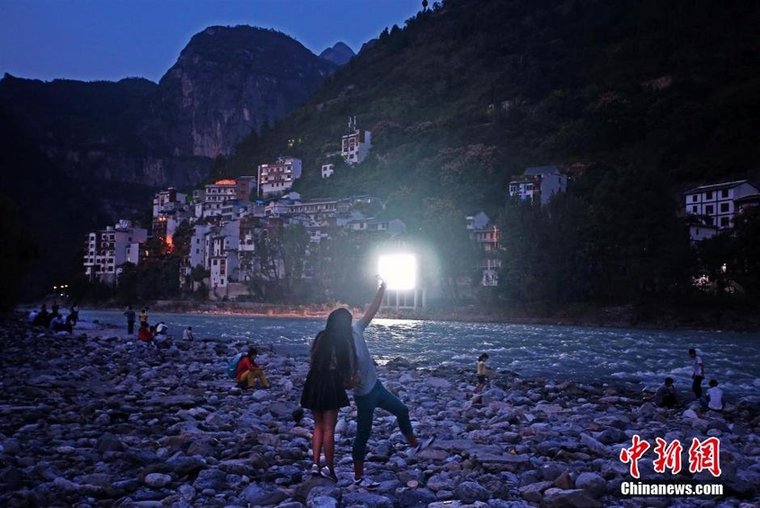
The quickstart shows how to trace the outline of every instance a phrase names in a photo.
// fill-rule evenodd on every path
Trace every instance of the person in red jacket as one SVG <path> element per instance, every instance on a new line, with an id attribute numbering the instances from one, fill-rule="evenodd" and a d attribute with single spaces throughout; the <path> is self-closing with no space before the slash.
<path id="1" fill-rule="evenodd" d="M 147 344 L 151 345 L 153 340 L 153 334 L 147 323 L 143 323 L 139 328 L 137 338 L 141 341 Z"/>
<path id="2" fill-rule="evenodd" d="M 257 365 L 255 361 L 257 354 L 256 348 L 250 347 L 247 354 L 238 363 L 236 371 L 236 378 L 238 385 L 242 388 L 253 388 L 258 380 L 262 388 L 269 388 L 269 383 L 261 367 Z"/>

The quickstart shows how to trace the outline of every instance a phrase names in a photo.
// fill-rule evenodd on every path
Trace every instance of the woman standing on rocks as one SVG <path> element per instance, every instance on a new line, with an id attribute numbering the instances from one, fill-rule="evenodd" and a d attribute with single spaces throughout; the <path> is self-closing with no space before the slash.
<path id="1" fill-rule="evenodd" d="M 357 430 L 352 449 L 352 455 L 354 466 L 354 484 L 370 489 L 376 488 L 379 484 L 364 476 L 364 464 L 367 442 L 371 434 L 373 414 L 376 408 L 381 408 L 396 416 L 398 425 L 410 448 L 407 453 L 412 456 L 433 442 L 434 436 L 419 444 L 412 427 L 407 406 L 393 394 L 386 389 L 378 378 L 374 362 L 364 338 L 363 333 L 381 306 L 386 287 L 385 283 L 381 278 L 379 288 L 372 302 L 362 318 L 352 325 L 352 332 L 357 360 L 357 383 L 353 390 L 357 409 Z"/>
<path id="2" fill-rule="evenodd" d="M 315 426 L 312 439 L 313 463 L 311 467 L 311 474 L 318 474 L 337 481 L 334 466 L 334 453 L 335 449 L 334 434 L 339 409 L 350 405 L 345 389 L 351 386 L 355 370 L 356 360 L 351 323 L 352 315 L 346 308 L 338 308 L 329 315 L 325 329 L 319 332 L 311 346 L 310 357 L 310 367 L 301 398 L 301 406 L 313 411 Z M 321 452 L 324 447 L 326 466 L 320 469 L 319 465 Z"/>

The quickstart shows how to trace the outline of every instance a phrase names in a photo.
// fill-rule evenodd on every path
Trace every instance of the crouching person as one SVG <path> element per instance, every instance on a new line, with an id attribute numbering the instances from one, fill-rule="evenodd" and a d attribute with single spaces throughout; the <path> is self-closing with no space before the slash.
<path id="1" fill-rule="evenodd" d="M 251 347 L 243 358 L 238 362 L 236 370 L 236 377 L 237 383 L 240 388 L 253 388 L 258 380 L 262 388 L 270 388 L 269 383 L 261 367 L 255 361 L 258 353 L 256 348 Z"/>

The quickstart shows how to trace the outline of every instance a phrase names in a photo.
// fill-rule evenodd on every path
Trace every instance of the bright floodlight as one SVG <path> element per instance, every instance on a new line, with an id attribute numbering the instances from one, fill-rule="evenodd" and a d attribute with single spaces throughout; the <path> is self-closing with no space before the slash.
<path id="1" fill-rule="evenodd" d="M 379 276 L 386 282 L 388 289 L 395 290 L 410 290 L 415 288 L 416 284 L 416 275 L 417 267 L 415 255 L 409 254 L 393 254 L 379 256 L 378 269 Z"/>

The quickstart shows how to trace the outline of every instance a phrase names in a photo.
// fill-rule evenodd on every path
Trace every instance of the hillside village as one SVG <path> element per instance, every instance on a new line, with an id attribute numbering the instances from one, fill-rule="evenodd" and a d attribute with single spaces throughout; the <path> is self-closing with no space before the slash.
<path id="1" fill-rule="evenodd" d="M 407 248 L 407 228 L 403 217 L 387 217 L 383 200 L 367 194 L 310 199 L 293 190 L 294 183 L 303 175 L 303 164 L 299 158 L 283 156 L 274 161 L 258 164 L 256 174 L 218 180 L 186 194 L 171 187 L 156 193 L 153 199 L 151 231 L 125 219 L 87 236 L 83 269 L 88 280 L 115 287 L 128 264 L 137 265 L 152 257 L 172 253 L 175 248 L 175 236 L 185 227 L 190 240 L 177 274 L 182 290 L 203 293 L 201 297 L 213 300 L 250 299 L 253 286 L 293 278 L 308 281 L 318 281 L 330 276 L 322 268 L 330 254 L 322 246 L 339 235 L 347 237 L 362 235 L 372 243 L 399 250 Z M 684 193 L 684 214 L 692 243 L 710 238 L 733 227 L 735 217 L 745 209 L 760 204 L 760 189 L 747 180 L 702 185 Z M 480 255 L 471 262 L 473 277 L 465 285 L 498 286 L 501 263 L 499 225 L 481 210 L 464 218 L 462 223 Z M 526 200 L 538 206 L 546 206 L 554 195 L 567 190 L 568 178 L 556 165 L 529 167 L 522 174 L 512 178 L 504 192 L 504 199 Z M 346 134 L 342 136 L 340 155 L 349 167 L 360 164 L 371 151 L 371 132 L 359 129 L 355 117 L 350 117 Z M 335 172 L 334 163 L 323 163 L 320 169 L 321 179 L 329 179 Z M 286 241 L 284 231 L 299 231 Z M 326 160 L 338 154 L 324 154 Z M 150 238 L 154 248 L 146 247 Z"/>

